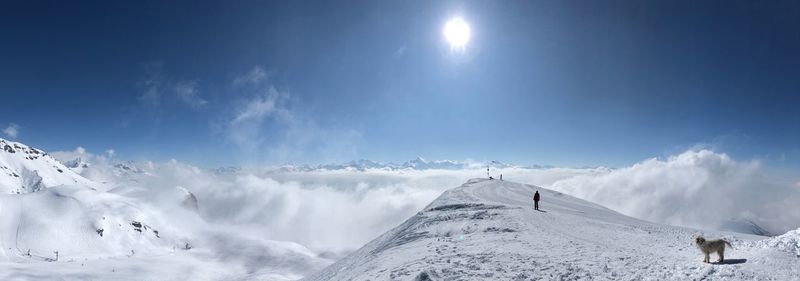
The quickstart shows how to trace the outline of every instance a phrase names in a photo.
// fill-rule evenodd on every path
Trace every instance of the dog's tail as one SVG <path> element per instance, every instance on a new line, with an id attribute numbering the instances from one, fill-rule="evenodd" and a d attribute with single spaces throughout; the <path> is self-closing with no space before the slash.
<path id="1" fill-rule="evenodd" d="M 723 240 L 725 244 L 728 244 L 726 245 L 733 249 L 733 247 L 730 242 L 726 241 L 728 240 Z"/>

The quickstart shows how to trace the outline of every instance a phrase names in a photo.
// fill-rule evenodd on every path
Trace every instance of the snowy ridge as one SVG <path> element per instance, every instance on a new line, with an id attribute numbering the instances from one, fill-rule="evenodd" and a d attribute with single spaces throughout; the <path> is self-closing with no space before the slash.
<path id="1" fill-rule="evenodd" d="M 758 236 L 728 233 L 704 233 L 709 237 L 724 237 L 734 244 L 735 249 L 727 252 L 727 264 L 713 265 L 701 263 L 702 255 L 691 243 L 692 236 L 700 231 L 652 223 L 628 217 L 598 205 L 557 192 L 529 185 L 497 180 L 473 179 L 461 186 L 447 191 L 423 210 L 340 261 L 309 277 L 304 280 L 601 280 L 695 280 L 708 278 L 741 280 L 762 279 L 797 280 L 800 273 L 800 259 L 773 247 L 752 247 Z M 541 211 L 533 210 L 531 196 L 537 189 L 542 194 Z"/>
<path id="2" fill-rule="evenodd" d="M 768 239 L 747 243 L 747 245 L 751 247 L 764 248 L 770 249 L 771 248 L 778 249 L 797 256 L 800 259 L 800 228 L 790 231 L 782 235 L 778 236 Z"/>
<path id="3" fill-rule="evenodd" d="M 45 152 L 21 143 L 6 140 L 0 138 L 0 194 L 19 194 L 35 192 L 45 188 L 62 185 L 79 185 L 97 189 L 97 184 L 81 176 L 58 161 Z"/>

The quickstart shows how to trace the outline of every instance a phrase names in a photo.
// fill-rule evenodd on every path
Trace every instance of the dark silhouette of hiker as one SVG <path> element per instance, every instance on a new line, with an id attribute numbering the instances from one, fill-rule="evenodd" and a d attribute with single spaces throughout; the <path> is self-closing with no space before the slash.
<path id="1" fill-rule="evenodd" d="M 539 204 L 540 196 L 537 189 L 533 197 L 535 210 L 539 210 Z"/>

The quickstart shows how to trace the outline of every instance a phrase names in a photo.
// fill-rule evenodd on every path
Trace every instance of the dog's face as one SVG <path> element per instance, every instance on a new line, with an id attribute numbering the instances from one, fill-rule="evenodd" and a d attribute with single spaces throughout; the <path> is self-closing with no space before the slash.
<path id="1" fill-rule="evenodd" d="M 699 245 L 704 243 L 705 241 L 706 240 L 702 237 L 699 236 L 695 238 L 695 243 Z"/>

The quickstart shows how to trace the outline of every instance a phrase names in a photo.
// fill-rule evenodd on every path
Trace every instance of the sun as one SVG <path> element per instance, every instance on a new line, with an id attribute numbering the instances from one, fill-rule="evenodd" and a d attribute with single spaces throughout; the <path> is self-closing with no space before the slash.
<path id="1" fill-rule="evenodd" d="M 450 43 L 451 50 L 458 50 L 463 51 L 470 39 L 471 31 L 469 26 L 465 20 L 460 17 L 456 17 L 451 19 L 445 24 L 443 32 L 446 40 Z"/>

